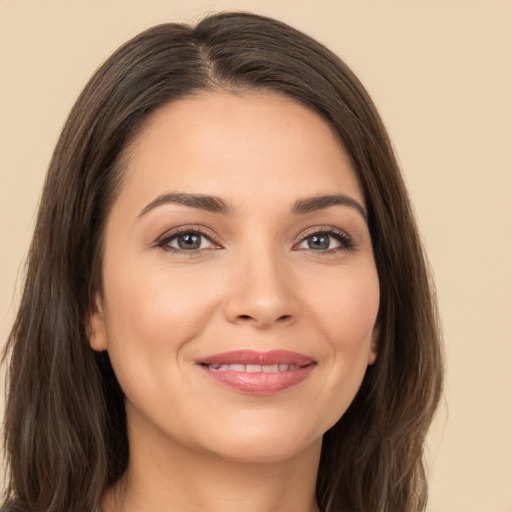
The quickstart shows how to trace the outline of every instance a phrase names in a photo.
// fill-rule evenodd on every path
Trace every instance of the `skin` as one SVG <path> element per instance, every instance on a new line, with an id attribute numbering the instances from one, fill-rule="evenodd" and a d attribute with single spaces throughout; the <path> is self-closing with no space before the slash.
<path id="1" fill-rule="evenodd" d="M 90 339 L 93 350 L 108 350 L 116 374 L 125 393 L 131 459 L 125 477 L 105 495 L 103 511 L 224 511 L 316 511 L 315 482 L 323 434 L 342 416 L 356 394 L 368 365 L 376 361 L 378 330 L 375 324 L 379 305 L 379 285 L 368 227 L 363 214 L 352 205 L 333 205 L 304 213 L 290 213 L 297 200 L 325 195 L 342 194 L 365 208 L 362 191 L 347 155 L 326 122 L 310 110 L 288 98 L 270 93 L 207 92 L 166 105 L 152 116 L 129 147 L 125 180 L 106 222 L 102 287 L 90 323 L 96 334 Z M 303 382 L 277 393 L 263 396 L 245 393 L 216 382 L 196 363 L 199 358 L 240 348 L 262 351 L 281 349 L 302 353 L 315 361 L 314 369 Z M 229 212 L 220 213 L 170 202 L 148 208 L 158 197 L 171 192 L 217 196 L 229 205 Z M 174 230 L 205 231 L 198 250 L 180 249 Z M 334 229 L 319 249 L 310 235 Z"/>

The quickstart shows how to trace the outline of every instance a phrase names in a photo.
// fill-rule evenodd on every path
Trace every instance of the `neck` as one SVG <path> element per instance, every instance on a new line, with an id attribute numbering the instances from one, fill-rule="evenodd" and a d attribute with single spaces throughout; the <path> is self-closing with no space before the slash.
<path id="1" fill-rule="evenodd" d="M 321 442 L 316 442 L 291 459 L 269 462 L 244 462 L 227 460 L 217 455 L 196 451 L 167 439 L 163 440 L 150 436 L 145 439 L 130 439 L 130 460 L 127 470 L 119 482 L 106 492 L 102 508 L 103 512 L 194 512 L 198 510 L 205 512 L 310 512 L 319 512 L 315 497 L 315 491 Z"/>

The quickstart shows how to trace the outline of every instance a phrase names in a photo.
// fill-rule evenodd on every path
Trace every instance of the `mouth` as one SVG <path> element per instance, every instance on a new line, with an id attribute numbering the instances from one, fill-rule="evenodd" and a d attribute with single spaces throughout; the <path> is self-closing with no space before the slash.
<path id="1" fill-rule="evenodd" d="M 263 395 L 274 394 L 299 384 L 307 378 L 316 365 L 314 360 L 302 354 L 288 351 L 278 350 L 266 352 L 243 350 L 217 354 L 198 360 L 197 363 L 206 374 L 216 382 L 228 387 L 244 393 Z"/>

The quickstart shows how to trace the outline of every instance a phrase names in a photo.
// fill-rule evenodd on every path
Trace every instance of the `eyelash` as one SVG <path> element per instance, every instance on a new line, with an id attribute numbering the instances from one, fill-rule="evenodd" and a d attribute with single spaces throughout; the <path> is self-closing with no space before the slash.
<path id="1" fill-rule="evenodd" d="M 302 250 L 307 250 L 321 254 L 329 254 L 346 251 L 353 250 L 355 245 L 351 239 L 345 232 L 333 227 L 317 227 L 307 232 L 303 235 L 298 243 L 294 245 L 293 250 L 299 251 Z M 208 249 L 218 249 L 222 248 L 221 244 L 217 241 L 215 236 L 210 232 L 198 227 L 188 227 L 184 227 L 166 234 L 155 243 L 155 246 L 167 252 L 178 254 L 184 254 L 192 256 L 200 253 L 206 249 L 182 249 L 170 246 L 170 243 L 181 235 L 196 235 L 206 239 L 216 246 Z M 296 247 L 305 242 L 309 237 L 314 236 L 327 236 L 335 239 L 340 245 L 334 248 L 324 250 L 304 249 Z"/>

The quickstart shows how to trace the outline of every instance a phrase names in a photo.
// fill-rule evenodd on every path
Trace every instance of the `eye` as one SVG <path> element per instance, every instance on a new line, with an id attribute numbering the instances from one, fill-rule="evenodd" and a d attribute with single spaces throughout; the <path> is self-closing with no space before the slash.
<path id="1" fill-rule="evenodd" d="M 200 231 L 188 229 L 168 234 L 157 242 L 157 246 L 163 248 L 161 249 L 177 252 L 189 252 L 191 253 L 203 250 L 220 248 L 220 246 L 213 241 L 211 237 Z"/>
<path id="2" fill-rule="evenodd" d="M 311 250 L 321 252 L 335 252 L 335 251 L 351 249 L 353 245 L 349 236 L 342 231 L 330 227 L 329 229 L 316 231 L 306 235 L 294 248 L 298 250 Z"/>

